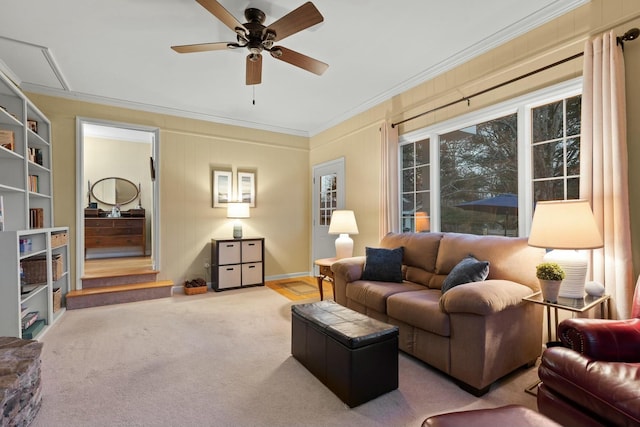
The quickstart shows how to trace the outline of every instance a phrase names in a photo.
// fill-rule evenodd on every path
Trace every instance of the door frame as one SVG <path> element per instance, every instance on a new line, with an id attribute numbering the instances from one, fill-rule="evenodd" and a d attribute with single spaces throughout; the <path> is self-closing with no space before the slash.
<path id="1" fill-rule="evenodd" d="M 311 271 L 315 271 L 315 267 L 313 261 L 318 258 L 318 243 L 316 240 L 316 231 L 315 227 L 319 220 L 320 219 L 316 217 L 319 210 L 319 188 L 314 181 L 318 170 L 325 168 L 334 168 L 337 174 L 336 205 L 336 209 L 344 209 L 346 197 L 345 196 L 345 157 L 341 157 L 336 159 L 313 165 L 312 170 L 312 210 L 311 214 L 312 226 L 312 249 L 311 254 L 312 258 L 311 263 Z"/>
<path id="2" fill-rule="evenodd" d="M 152 138 L 150 174 L 152 172 L 152 195 L 153 199 L 151 233 L 151 253 L 152 267 L 155 271 L 160 269 L 160 177 L 159 169 L 160 159 L 160 147 L 159 128 L 127 123 L 76 116 L 76 123 L 76 285 L 75 289 L 82 289 L 82 278 L 84 274 L 84 204 L 87 196 L 83 194 L 84 176 L 84 133 L 83 124 L 89 124 L 151 133 Z"/>

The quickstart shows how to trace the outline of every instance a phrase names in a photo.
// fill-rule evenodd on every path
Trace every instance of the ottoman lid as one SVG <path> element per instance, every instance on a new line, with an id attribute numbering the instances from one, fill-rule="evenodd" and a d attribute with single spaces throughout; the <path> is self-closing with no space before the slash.
<path id="1" fill-rule="evenodd" d="M 312 303 L 292 305 L 292 312 L 308 321 L 321 329 L 328 335 L 349 348 L 353 349 L 384 341 L 398 335 L 398 327 L 374 319 L 331 301 L 321 301 Z"/>

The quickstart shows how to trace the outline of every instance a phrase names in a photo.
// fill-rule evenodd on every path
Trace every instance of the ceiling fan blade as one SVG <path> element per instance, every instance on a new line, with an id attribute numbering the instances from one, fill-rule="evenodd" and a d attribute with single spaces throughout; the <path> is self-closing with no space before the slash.
<path id="1" fill-rule="evenodd" d="M 323 17 L 315 6 L 310 1 L 301 6 L 273 23 L 266 28 L 265 31 L 271 31 L 275 33 L 275 41 L 279 41 L 289 36 L 319 23 L 324 21 Z"/>
<path id="2" fill-rule="evenodd" d="M 246 61 L 246 85 L 256 85 L 261 83 L 262 63 L 262 54 L 248 54 Z"/>
<path id="3" fill-rule="evenodd" d="M 228 48 L 229 43 L 225 42 L 218 42 L 214 43 L 210 43 L 194 44 L 186 45 L 170 46 L 173 50 L 179 53 L 184 53 L 203 52 L 208 51 L 223 50 Z"/>
<path id="4" fill-rule="evenodd" d="M 228 27 L 233 31 L 236 32 L 236 28 L 240 28 L 246 33 L 248 32 L 246 28 L 229 12 L 218 2 L 215 0 L 195 0 Z"/>
<path id="5" fill-rule="evenodd" d="M 272 49 L 272 56 L 275 58 L 306 70 L 318 75 L 322 75 L 330 65 L 292 50 L 279 46 L 277 46 Z M 281 51 L 281 55 L 278 55 L 277 51 Z"/>

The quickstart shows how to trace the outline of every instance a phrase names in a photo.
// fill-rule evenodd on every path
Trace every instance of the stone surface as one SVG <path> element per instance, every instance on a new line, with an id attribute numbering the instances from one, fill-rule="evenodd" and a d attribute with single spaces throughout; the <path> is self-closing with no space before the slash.
<path id="1" fill-rule="evenodd" d="M 2 410 L 0 418 L 0 426 L 28 426 L 36 416 L 41 404 L 41 385 L 40 381 L 41 369 L 41 359 L 42 343 L 34 340 L 24 340 L 13 337 L 0 337 L 0 399 Z"/>

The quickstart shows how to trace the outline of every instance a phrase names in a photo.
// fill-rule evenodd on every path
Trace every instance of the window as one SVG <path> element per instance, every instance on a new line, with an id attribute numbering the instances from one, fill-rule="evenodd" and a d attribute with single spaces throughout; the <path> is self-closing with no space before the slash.
<path id="1" fill-rule="evenodd" d="M 319 194 L 320 198 L 319 209 L 320 210 L 319 221 L 320 225 L 329 227 L 332 213 L 337 207 L 337 174 L 334 173 L 326 175 L 322 175 L 320 178 L 320 189 Z"/>
<path id="2" fill-rule="evenodd" d="M 513 113 L 461 129 L 445 133 L 440 136 L 440 187 L 441 231 L 470 233 L 475 234 L 496 234 L 513 235 L 517 234 L 517 203 L 518 181 L 517 158 L 517 114 Z M 507 195 L 516 196 L 513 200 Z"/>
<path id="3" fill-rule="evenodd" d="M 533 188 L 534 202 L 545 200 L 563 200 L 579 198 L 579 156 L 580 150 L 581 96 L 578 95 L 541 106 L 532 109 L 532 130 Z"/>
<path id="4" fill-rule="evenodd" d="M 527 235 L 535 202 L 543 200 L 574 199 L 579 197 L 579 175 L 581 78 L 565 83 L 442 123 L 400 136 L 401 231 L 440 231 L 513 236 Z M 423 218 L 427 220 L 427 227 L 423 228 Z"/>
<path id="5" fill-rule="evenodd" d="M 401 181 L 402 213 L 401 218 L 403 231 L 430 231 L 430 225 L 429 215 L 430 209 L 430 175 L 429 152 L 429 139 L 401 146 L 401 171 L 402 177 Z"/>

